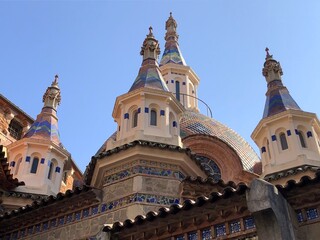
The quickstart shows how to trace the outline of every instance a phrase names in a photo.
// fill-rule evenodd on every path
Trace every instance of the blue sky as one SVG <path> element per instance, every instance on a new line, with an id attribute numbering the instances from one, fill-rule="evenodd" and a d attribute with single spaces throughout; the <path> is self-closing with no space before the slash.
<path id="1" fill-rule="evenodd" d="M 248 1 L 215 0 L 201 1 L 115 1 L 0 1 L 0 26 L 1 32 L 0 45 L 1 93 L 34 118 L 41 111 L 43 94 L 52 81 L 55 74 L 59 74 L 62 99 L 58 112 L 61 140 L 83 171 L 103 142 L 115 131 L 116 127 L 111 115 L 115 99 L 119 95 L 127 92 L 137 75 L 141 63 L 140 48 L 151 24 L 155 37 L 159 40 L 162 53 L 164 48 L 165 23 L 171 11 L 178 24 L 179 42 L 184 58 L 201 79 L 198 96 L 212 108 L 214 118 L 232 128 L 241 135 L 258 151 L 251 139 L 250 135 L 262 116 L 265 101 L 266 83 L 261 73 L 265 55 L 264 49 L 268 46 L 275 59 L 280 61 L 284 72 L 283 81 L 298 104 L 305 111 L 320 113 L 319 95 L 320 85 L 320 1 L 295 1 L 289 0 L 277 1 L 273 0 L 265 1 L 256 0 Z"/>

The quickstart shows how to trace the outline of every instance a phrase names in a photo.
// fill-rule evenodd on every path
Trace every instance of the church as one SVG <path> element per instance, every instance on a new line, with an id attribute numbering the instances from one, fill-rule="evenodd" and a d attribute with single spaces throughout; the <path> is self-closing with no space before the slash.
<path id="1" fill-rule="evenodd" d="M 262 74 L 266 81 L 266 100 L 263 116 L 257 126 L 252 126 L 252 138 L 260 150 L 260 158 L 251 146 L 237 133 L 224 124 L 200 112 L 201 96 L 198 96 L 199 77 L 183 57 L 178 40 L 177 23 L 171 13 L 165 24 L 165 45 L 161 58 L 159 42 L 150 27 L 141 47 L 142 62 L 136 78 L 115 100 L 112 116 L 117 126 L 112 135 L 93 153 L 84 173 L 80 171 L 71 155 L 61 142 L 58 124 L 58 105 L 62 102 L 58 75 L 43 94 L 43 108 L 35 120 L 4 96 L 0 96 L 0 239 L 23 239 L 38 240 L 47 239 L 130 240 L 155 239 L 170 240 L 241 239 L 317 239 L 320 234 L 320 138 L 320 123 L 316 114 L 303 111 L 291 95 L 282 80 L 283 71 L 280 64 L 267 49 Z"/>

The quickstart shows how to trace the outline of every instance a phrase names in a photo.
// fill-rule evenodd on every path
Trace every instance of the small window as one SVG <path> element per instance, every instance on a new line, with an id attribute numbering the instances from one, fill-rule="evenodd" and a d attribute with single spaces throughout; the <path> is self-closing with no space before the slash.
<path id="1" fill-rule="evenodd" d="M 282 150 L 284 150 L 288 149 L 288 145 L 285 134 L 284 133 L 280 133 L 280 137 L 279 135 L 280 139 L 280 141 Z"/>
<path id="2" fill-rule="evenodd" d="M 152 109 L 150 113 L 150 125 L 155 126 L 157 126 L 157 114 L 156 110 Z"/>
<path id="3" fill-rule="evenodd" d="M 50 162 L 48 175 L 48 179 L 51 179 L 52 178 L 52 174 L 53 172 L 54 166 L 53 162 Z"/>
<path id="4" fill-rule="evenodd" d="M 8 129 L 11 136 L 17 140 L 21 139 L 23 129 L 22 125 L 17 121 L 18 120 L 12 119 L 9 125 L 9 128 Z"/>
<path id="5" fill-rule="evenodd" d="M 19 158 L 18 162 L 17 160 L 17 163 L 15 171 L 15 175 L 17 175 L 18 174 L 20 165 L 22 161 L 22 158 Z"/>
<path id="6" fill-rule="evenodd" d="M 306 148 L 307 147 L 304 139 L 303 132 L 299 130 L 298 130 L 297 134 L 298 134 L 301 146 L 304 148 Z"/>
<path id="7" fill-rule="evenodd" d="M 180 82 L 178 81 L 175 82 L 176 88 L 176 98 L 179 102 L 180 100 Z"/>
<path id="8" fill-rule="evenodd" d="M 133 113 L 132 126 L 133 128 L 137 127 L 138 123 L 138 112 L 136 109 Z"/>
<path id="9" fill-rule="evenodd" d="M 36 157 L 34 158 L 33 159 L 33 160 L 30 173 L 32 173 L 36 174 L 38 166 L 39 160 L 40 159 Z"/>

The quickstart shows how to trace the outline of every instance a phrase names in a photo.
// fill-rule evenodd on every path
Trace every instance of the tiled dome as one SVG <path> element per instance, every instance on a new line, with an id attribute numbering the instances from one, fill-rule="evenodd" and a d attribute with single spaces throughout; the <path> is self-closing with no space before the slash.
<path id="1" fill-rule="evenodd" d="M 260 161 L 257 155 L 249 144 L 238 134 L 233 130 L 226 126 L 216 120 L 196 112 L 190 111 L 185 111 L 182 116 L 180 123 L 180 134 L 182 139 L 190 135 L 197 134 L 204 134 L 216 137 L 229 144 L 236 152 L 239 156 L 242 162 L 244 170 L 252 171 L 255 163 Z"/>

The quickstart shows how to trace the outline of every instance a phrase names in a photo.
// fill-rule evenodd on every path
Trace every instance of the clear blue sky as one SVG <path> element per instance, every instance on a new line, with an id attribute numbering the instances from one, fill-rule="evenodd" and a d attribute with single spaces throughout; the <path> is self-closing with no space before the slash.
<path id="1" fill-rule="evenodd" d="M 213 117 L 238 132 L 258 151 L 251 139 L 250 135 L 262 116 L 265 101 L 266 83 L 261 71 L 265 55 L 264 48 L 268 46 L 275 59 L 281 62 L 284 74 L 283 79 L 291 94 L 303 110 L 320 113 L 319 95 L 320 83 L 320 1 L 269 0 L 265 1 L 254 0 L 250 1 L 213 0 L 203 1 L 113 1 L 0 1 L 0 27 L 1 31 L 0 44 L 1 93 L 34 118 L 41 111 L 43 94 L 52 81 L 55 74 L 59 74 L 62 94 L 62 101 L 58 111 L 61 140 L 83 171 L 103 142 L 115 131 L 116 127 L 111 115 L 116 97 L 128 91 L 137 74 L 141 63 L 140 48 L 151 24 L 153 28 L 155 37 L 160 41 L 162 51 L 164 48 L 165 23 L 171 11 L 178 24 L 179 41 L 181 50 L 186 61 L 200 77 L 199 97 L 209 105 L 213 111 Z"/>

